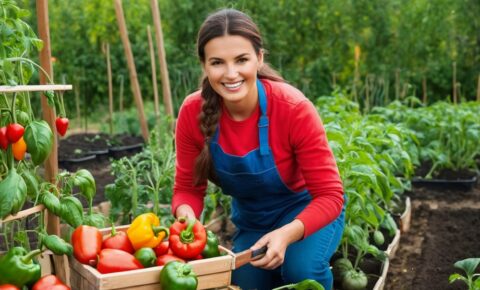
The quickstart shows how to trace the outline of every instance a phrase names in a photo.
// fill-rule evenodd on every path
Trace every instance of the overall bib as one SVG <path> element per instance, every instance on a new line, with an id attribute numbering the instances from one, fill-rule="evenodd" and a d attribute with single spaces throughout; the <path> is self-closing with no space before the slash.
<path id="1" fill-rule="evenodd" d="M 210 144 L 210 148 L 217 178 L 224 193 L 232 196 L 232 222 L 238 227 L 233 240 L 233 252 L 239 252 L 249 248 L 264 235 L 269 232 L 291 222 L 311 201 L 311 196 L 308 191 L 294 192 L 285 185 L 279 174 L 269 145 L 268 136 L 267 97 L 262 83 L 257 79 L 257 84 L 261 114 L 258 124 L 259 140 L 259 147 L 243 156 L 235 156 L 224 152 L 218 143 L 220 128 L 218 127 Z M 329 266 L 329 261 L 339 244 L 344 226 L 344 208 L 341 214 L 335 221 L 304 239 L 291 244 L 287 249 L 283 265 L 274 270 L 266 270 L 246 264 L 233 272 L 232 283 L 239 286 L 244 290 L 254 289 L 261 290 L 269 290 L 275 287 L 289 283 L 294 283 L 307 279 L 314 279 L 321 283 L 327 290 L 332 288 L 333 280 Z"/>

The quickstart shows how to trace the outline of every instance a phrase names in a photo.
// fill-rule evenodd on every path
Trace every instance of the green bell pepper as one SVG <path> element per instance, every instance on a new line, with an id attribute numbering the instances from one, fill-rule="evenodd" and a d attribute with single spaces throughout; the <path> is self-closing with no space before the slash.
<path id="1" fill-rule="evenodd" d="M 145 247 L 137 250 L 134 255 L 137 260 L 145 267 L 152 267 L 156 265 L 156 262 L 157 258 L 155 252 L 152 248 Z"/>
<path id="2" fill-rule="evenodd" d="M 314 280 L 310 279 L 307 279 L 295 284 L 293 284 L 285 285 L 271 290 L 279 290 L 283 289 L 294 290 L 325 290 L 323 286 Z"/>
<path id="3" fill-rule="evenodd" d="M 204 249 L 201 254 L 203 258 L 210 258 L 220 256 L 219 247 L 219 240 L 218 238 L 212 231 L 208 230 L 207 233 L 207 241 Z"/>
<path id="4" fill-rule="evenodd" d="M 160 273 L 160 282 L 162 290 L 195 290 L 198 285 L 198 280 L 196 274 L 192 270 L 191 265 L 187 264 L 177 261 L 169 261 L 163 268 Z"/>
<path id="5" fill-rule="evenodd" d="M 33 262 L 32 259 L 37 255 L 41 254 L 42 250 L 35 250 L 28 253 L 26 249 L 22 247 L 12 247 L 5 255 L 0 258 L 0 284 L 13 284 L 20 288 L 26 285 L 30 285 L 36 282 L 41 276 L 41 269 L 40 265 Z"/>

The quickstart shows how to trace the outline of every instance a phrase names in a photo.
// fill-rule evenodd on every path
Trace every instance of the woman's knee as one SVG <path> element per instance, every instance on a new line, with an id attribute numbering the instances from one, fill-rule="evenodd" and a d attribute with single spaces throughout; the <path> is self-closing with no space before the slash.
<path id="1" fill-rule="evenodd" d="M 325 289 L 331 289 L 333 282 L 333 278 L 329 262 L 325 261 L 324 262 L 320 262 L 314 265 L 302 265 L 298 263 L 285 263 L 282 267 L 282 277 L 285 283 L 297 283 L 306 279 L 312 279 L 322 284 Z"/>

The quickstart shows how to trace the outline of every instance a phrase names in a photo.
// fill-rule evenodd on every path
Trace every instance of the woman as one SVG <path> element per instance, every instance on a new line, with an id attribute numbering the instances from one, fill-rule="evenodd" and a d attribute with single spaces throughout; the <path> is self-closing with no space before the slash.
<path id="1" fill-rule="evenodd" d="M 261 37 L 257 27 L 247 15 L 234 9 L 223 9 L 209 16 L 200 28 L 197 41 L 197 51 L 204 73 L 201 90 L 187 96 L 182 105 L 177 122 L 176 137 L 177 160 L 172 210 L 176 217 L 196 218 L 201 215 L 208 178 L 220 185 L 224 193 L 232 196 L 232 220 L 237 229 L 233 241 L 234 253 L 249 249 L 255 250 L 267 246 L 266 254 L 261 258 L 233 271 L 232 283 L 244 289 L 271 289 L 279 285 L 298 282 L 307 279 L 316 279 L 327 289 L 332 288 L 332 274 L 329 268 L 329 260 L 339 244 L 344 224 L 343 188 L 332 152 L 328 145 L 324 129 L 315 107 L 302 93 L 287 83 L 265 63 Z"/>

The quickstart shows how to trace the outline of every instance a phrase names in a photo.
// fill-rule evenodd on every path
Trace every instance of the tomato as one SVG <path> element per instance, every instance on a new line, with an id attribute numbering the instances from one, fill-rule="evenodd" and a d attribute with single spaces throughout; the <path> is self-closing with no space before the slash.
<path id="1" fill-rule="evenodd" d="M 9 143 L 7 136 L 7 131 L 6 127 L 1 127 L 0 130 L 0 148 L 4 150 L 7 150 Z"/>
<path id="2" fill-rule="evenodd" d="M 25 130 L 23 126 L 19 124 L 15 123 L 11 123 L 13 124 L 10 124 L 6 127 L 7 129 L 6 133 L 8 141 L 11 143 L 16 143 L 23 135 Z"/>
<path id="3" fill-rule="evenodd" d="M 345 275 L 347 271 L 348 271 L 354 268 L 350 260 L 346 258 L 340 258 L 334 261 L 333 265 L 332 270 L 334 278 L 337 281 L 341 281 Z"/>
<path id="4" fill-rule="evenodd" d="M 58 133 L 62 136 L 63 136 L 66 134 L 69 124 L 69 119 L 64 117 L 57 117 L 55 121 L 56 128 Z"/>
<path id="5" fill-rule="evenodd" d="M 27 151 L 27 146 L 22 136 L 17 142 L 12 144 L 12 148 L 13 154 L 15 159 L 19 161 L 24 159 L 26 151 Z"/>
<path id="6" fill-rule="evenodd" d="M 366 289 L 368 283 L 368 279 L 366 275 L 363 271 L 359 270 L 351 269 L 345 273 L 345 275 L 342 280 L 342 289 L 345 290 L 361 290 Z"/>

